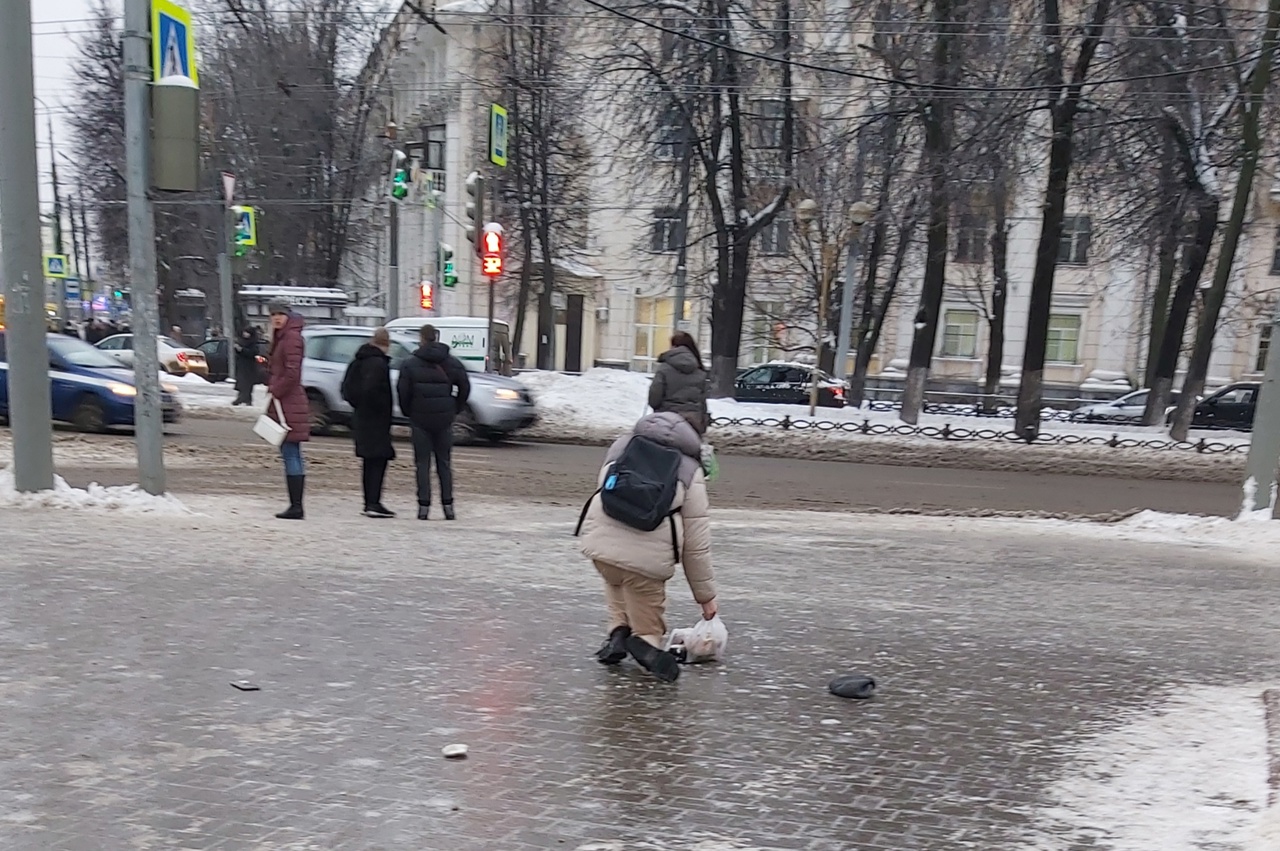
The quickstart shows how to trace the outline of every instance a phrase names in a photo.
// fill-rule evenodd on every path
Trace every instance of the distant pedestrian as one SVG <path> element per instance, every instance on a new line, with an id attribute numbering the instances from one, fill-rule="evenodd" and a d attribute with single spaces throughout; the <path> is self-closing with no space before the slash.
<path id="1" fill-rule="evenodd" d="M 604 579 L 610 634 L 596 655 L 601 664 L 618 664 L 629 654 L 661 680 L 675 681 L 679 674 L 677 657 L 663 649 L 666 600 L 665 586 L 680 562 L 694 597 L 708 621 L 718 614 L 710 545 L 709 501 L 701 460 L 701 440 L 686 418 L 672 412 L 649 414 L 637 423 L 632 434 L 618 439 L 608 451 L 598 478 L 601 490 L 588 501 L 582 517 L 583 551 Z M 650 532 L 621 518 L 647 511 L 658 519 Z M 667 461 L 674 480 L 657 481 L 649 477 Z M 672 494 L 669 503 L 645 506 L 645 500 L 664 493 Z M 620 510 L 616 501 L 606 506 L 606 490 L 627 509 Z"/>
<path id="2" fill-rule="evenodd" d="M 696 342 L 690 334 L 682 331 L 674 334 L 671 339 L 672 348 L 659 356 L 657 369 L 652 380 L 649 393 L 649 405 L 655 413 L 670 412 L 679 414 L 687 420 L 701 436 L 705 433 L 710 423 L 707 406 L 707 374 Z"/>
<path id="3" fill-rule="evenodd" d="M 437 328 L 425 324 L 420 331 L 420 348 L 401 365 L 397 389 L 402 414 L 410 420 L 416 470 L 418 511 L 418 520 L 429 520 L 431 500 L 431 462 L 434 457 L 440 482 L 441 498 L 445 519 L 455 520 L 451 458 L 453 424 L 457 415 L 465 409 L 470 393 L 470 385 L 466 370 L 460 361 L 451 355 L 449 347 L 440 342 Z"/>
<path id="4" fill-rule="evenodd" d="M 170 332 L 170 336 L 173 341 L 183 345 L 185 345 L 185 343 L 181 327 L 177 325 L 172 325 Z"/>
<path id="5" fill-rule="evenodd" d="M 258 359 L 261 347 L 257 329 L 247 325 L 233 345 L 233 355 L 235 359 L 235 386 L 237 394 L 233 405 L 251 405 L 253 389 L 260 380 Z"/>
<path id="6" fill-rule="evenodd" d="M 272 302 L 268 306 L 274 331 L 269 352 L 267 389 L 269 398 L 279 401 L 288 431 L 280 449 L 283 461 L 290 504 L 286 510 L 275 515 L 278 519 L 304 520 L 303 500 L 305 485 L 305 467 L 300 444 L 310 438 L 310 413 L 308 401 L 302 385 L 302 363 L 304 355 L 303 318 L 284 302 Z M 274 405 L 268 402 L 268 415 L 280 422 Z"/>
<path id="7" fill-rule="evenodd" d="M 353 434 L 356 456 L 362 459 L 363 513 L 370 518 L 391 518 L 396 515 L 382 504 L 383 486 L 388 465 L 396 456 L 391 436 L 393 400 L 390 372 L 390 338 L 387 328 L 376 328 L 371 343 L 361 346 L 347 370 L 342 383 L 342 396 L 353 408 Z"/>

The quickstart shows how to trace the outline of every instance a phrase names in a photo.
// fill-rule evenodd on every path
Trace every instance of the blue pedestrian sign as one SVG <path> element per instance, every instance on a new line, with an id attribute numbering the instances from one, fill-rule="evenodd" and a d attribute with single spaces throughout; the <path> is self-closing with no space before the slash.
<path id="1" fill-rule="evenodd" d="M 151 34 L 153 79 L 157 81 L 167 77 L 179 76 L 188 78 L 198 87 L 198 71 L 196 65 L 194 31 L 190 12 L 169 0 L 151 0 Z"/>
<path id="2" fill-rule="evenodd" d="M 66 255 L 49 254 L 43 256 L 43 261 L 45 277 L 56 279 L 64 279 L 69 276 L 68 259 Z"/>

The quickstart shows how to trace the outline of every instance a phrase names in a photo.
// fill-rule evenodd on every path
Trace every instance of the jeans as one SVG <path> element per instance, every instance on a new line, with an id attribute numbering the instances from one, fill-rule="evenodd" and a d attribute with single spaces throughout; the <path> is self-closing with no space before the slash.
<path id="1" fill-rule="evenodd" d="M 385 459 L 363 459 L 362 481 L 364 504 L 366 508 L 373 508 L 381 505 L 384 481 L 389 461 Z"/>
<path id="2" fill-rule="evenodd" d="M 431 505 L 431 461 L 434 456 L 440 483 L 442 505 L 453 505 L 453 473 L 451 465 L 452 429 L 448 428 L 437 431 L 427 431 L 415 425 L 412 429 L 412 442 L 416 471 L 418 505 L 426 507 Z"/>
<path id="3" fill-rule="evenodd" d="M 305 476 L 305 467 L 300 442 L 286 442 L 281 444 L 280 451 L 284 462 L 285 476 Z"/>

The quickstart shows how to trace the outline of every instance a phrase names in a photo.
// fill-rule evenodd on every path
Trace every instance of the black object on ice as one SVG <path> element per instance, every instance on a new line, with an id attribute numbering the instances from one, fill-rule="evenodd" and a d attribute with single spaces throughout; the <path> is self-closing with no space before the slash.
<path id="1" fill-rule="evenodd" d="M 260 687 L 248 681 L 241 680 L 243 681 L 235 681 L 231 682 L 232 687 L 240 691 L 259 691 Z"/>
<path id="2" fill-rule="evenodd" d="M 844 698 L 861 699 L 868 699 L 874 696 L 876 685 L 874 678 L 860 674 L 852 673 L 835 677 L 829 684 L 829 691 L 833 694 Z"/>

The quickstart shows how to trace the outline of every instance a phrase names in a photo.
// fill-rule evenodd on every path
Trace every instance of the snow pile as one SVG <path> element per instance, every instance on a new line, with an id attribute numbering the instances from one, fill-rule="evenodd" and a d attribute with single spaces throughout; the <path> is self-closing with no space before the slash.
<path id="1" fill-rule="evenodd" d="M 105 487 L 92 483 L 85 489 L 72 488 L 63 478 L 55 476 L 53 490 L 22 494 L 17 491 L 11 468 L 0 468 L 0 507 L 78 509 L 113 511 L 129 514 L 187 515 L 191 513 L 180 501 L 170 495 L 154 496 L 143 491 L 135 485 L 120 487 Z"/>
<path id="2" fill-rule="evenodd" d="M 1276 487 L 1272 488 L 1271 505 L 1258 510 L 1253 509 L 1256 485 L 1252 477 L 1244 484 L 1241 510 L 1235 518 L 1172 514 L 1146 510 L 1114 526 L 1125 537 L 1136 537 L 1144 540 L 1169 541 L 1227 546 L 1242 551 L 1251 548 L 1271 549 L 1280 547 L 1280 521 L 1272 520 L 1272 511 L 1276 498 Z"/>
<path id="3" fill-rule="evenodd" d="M 1047 793 L 1054 805 L 1040 811 L 1027 847 L 1036 851 L 1063 851 L 1088 845 L 1132 851 L 1169 851 L 1173 849 L 1214 848 L 1259 851 L 1276 848 L 1265 836 L 1275 836 L 1274 812 L 1264 816 L 1268 795 L 1265 716 L 1261 687 L 1219 687 L 1194 689 L 1128 718 L 1124 724 L 1078 741 L 1079 751 Z"/>
<path id="4" fill-rule="evenodd" d="M 233 384 L 228 382 L 211 383 L 195 376 L 188 376 L 178 383 L 179 398 L 185 411 L 190 412 L 198 411 L 227 414 L 244 412 L 246 418 L 258 416 L 265 409 L 266 399 L 266 388 L 260 385 L 255 387 L 253 397 L 254 405 L 237 408 L 232 405 L 237 395 Z"/>
<path id="5" fill-rule="evenodd" d="M 542 426 L 546 429 L 562 432 L 567 436 L 593 431 L 615 434 L 628 430 L 648 410 L 647 401 L 651 378 L 644 374 L 604 368 L 594 368 L 579 376 L 550 372 L 523 372 L 516 377 L 534 396 Z"/>

